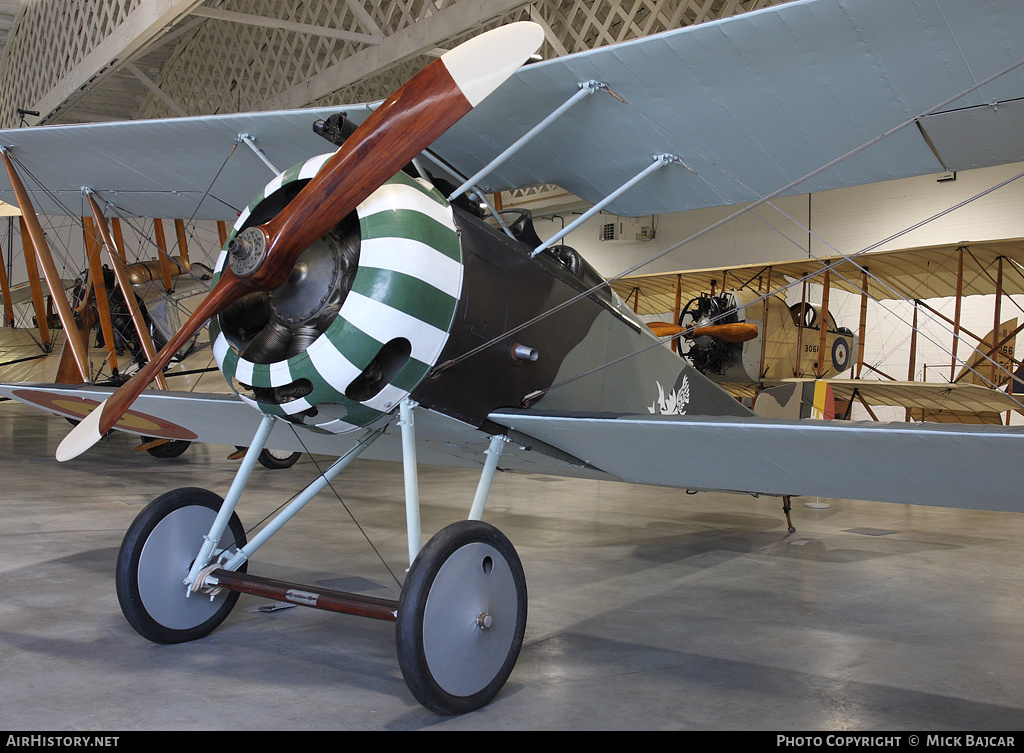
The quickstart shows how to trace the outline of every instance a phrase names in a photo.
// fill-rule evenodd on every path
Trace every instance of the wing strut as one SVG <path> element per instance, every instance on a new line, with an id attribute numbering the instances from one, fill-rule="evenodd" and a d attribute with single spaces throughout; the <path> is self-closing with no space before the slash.
<path id="1" fill-rule="evenodd" d="M 531 257 L 535 256 L 545 249 L 553 245 L 599 212 L 607 205 L 645 179 L 652 173 L 669 164 L 679 164 L 694 172 L 691 168 L 684 163 L 678 156 L 670 154 L 654 155 L 652 164 L 600 201 L 579 217 L 539 246 L 532 252 Z"/>
<path id="2" fill-rule="evenodd" d="M 64 290 L 62 281 L 51 254 L 43 231 L 28 194 L 10 158 L 8 147 L 0 147 L 0 154 L 27 227 L 53 301 L 65 332 L 66 341 L 70 346 L 78 369 L 84 382 L 91 382 L 87 348 L 76 323 Z"/>
<path id="3" fill-rule="evenodd" d="M 475 186 L 480 179 L 491 172 L 506 161 L 584 98 L 596 91 L 600 90 L 611 91 L 606 84 L 592 80 L 578 84 L 579 89 L 576 93 L 519 139 L 451 193 L 447 199 L 451 201 L 468 189 Z"/>
<path id="4" fill-rule="evenodd" d="M 12 297 L 11 296 L 9 280 L 7 273 L 6 266 L 0 258 L 0 295 L 2 295 L 4 309 L 3 322 L 3 326 L 13 328 L 15 325 L 15 321 Z"/>
<path id="5" fill-rule="evenodd" d="M 106 218 L 95 199 L 95 192 L 87 188 L 84 191 L 89 202 L 95 224 L 114 271 L 115 277 L 120 287 L 147 360 L 153 360 L 156 356 L 157 352 L 149 331 L 142 316 L 139 302 L 132 287 L 128 270 L 109 231 Z M 159 388 L 165 390 L 169 387 L 161 371 L 154 378 Z"/>
<path id="6" fill-rule="evenodd" d="M 267 156 L 265 152 L 255 143 L 255 139 L 251 134 L 245 133 L 239 133 L 236 139 L 236 143 L 243 143 L 250 148 L 259 159 L 276 175 L 282 172 Z"/>
<path id="7" fill-rule="evenodd" d="M 96 312 L 110 367 L 115 375 L 119 373 L 119 367 L 113 325 L 100 256 L 100 248 L 92 217 L 82 217 L 84 239 L 89 270 L 86 282 L 86 294 L 82 296 L 78 309 L 83 322 L 92 323 L 88 310 L 91 300 L 95 300 Z"/>

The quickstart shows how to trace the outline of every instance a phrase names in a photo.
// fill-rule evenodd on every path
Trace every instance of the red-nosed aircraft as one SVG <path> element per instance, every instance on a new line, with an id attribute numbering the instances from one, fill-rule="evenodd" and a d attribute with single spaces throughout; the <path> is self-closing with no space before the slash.
<path id="1" fill-rule="evenodd" d="M 539 27 L 515 23 L 476 38 L 446 54 L 377 106 L 0 132 L 13 183 L 22 167 L 49 189 L 18 195 L 26 213 L 54 211 L 60 200 L 79 196 L 83 187 L 101 227 L 104 201 L 141 215 L 220 219 L 235 207 L 241 212 L 216 268 L 216 285 L 178 333 L 116 392 L 94 386 L 3 385 L 2 393 L 51 411 L 84 419 L 62 442 L 57 457 L 65 462 L 84 452 L 109 429 L 250 447 L 225 498 L 193 487 L 168 492 L 143 510 L 123 540 L 115 575 L 120 604 L 130 625 L 154 642 L 182 642 L 205 636 L 225 619 L 241 592 L 395 622 L 398 659 L 410 690 L 422 704 L 440 714 L 462 713 L 489 703 L 512 671 L 523 641 L 527 612 L 525 574 L 511 542 L 480 518 L 497 468 L 789 497 L 790 494 L 1019 510 L 1015 466 L 1024 435 L 1010 426 L 878 425 L 758 418 L 666 346 L 559 237 L 541 241 L 525 213 L 486 221 L 467 205 L 467 192 L 483 202 L 489 193 L 515 186 L 556 183 L 593 204 L 581 221 L 605 208 L 623 217 L 746 202 L 737 215 L 782 195 L 1021 159 L 1016 115 L 1024 90 L 1024 7 L 1015 0 L 822 0 L 792 3 L 643 40 L 519 68 L 542 40 Z M 358 455 L 402 459 L 405 469 L 410 559 L 412 562 L 398 602 L 324 590 L 247 574 L 247 561 L 266 540 Z M 329 453 L 339 458 L 249 540 L 234 509 L 263 447 Z M 468 519 L 441 530 L 421 547 L 415 474 L 417 462 L 483 467 Z M 146 388 L 172 354 L 208 320 L 215 357 L 234 394 L 183 394 Z M 244 142 L 263 156 L 224 160 L 227 145 Z M 261 192 L 265 158 L 294 167 L 279 172 Z M 321 155 L 324 134 L 338 150 Z M 816 464 L 834 470 L 829 474 L 806 474 Z M 703 334 L 744 338 L 724 329 Z"/>

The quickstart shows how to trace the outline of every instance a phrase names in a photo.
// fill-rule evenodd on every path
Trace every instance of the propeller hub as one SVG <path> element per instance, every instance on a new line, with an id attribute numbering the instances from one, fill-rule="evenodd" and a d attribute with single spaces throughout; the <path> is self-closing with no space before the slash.
<path id="1" fill-rule="evenodd" d="M 239 277 L 247 276 L 257 269 L 265 257 L 267 248 L 266 237 L 262 230 L 257 227 L 250 227 L 237 234 L 228 245 L 228 264 L 232 272 Z"/>

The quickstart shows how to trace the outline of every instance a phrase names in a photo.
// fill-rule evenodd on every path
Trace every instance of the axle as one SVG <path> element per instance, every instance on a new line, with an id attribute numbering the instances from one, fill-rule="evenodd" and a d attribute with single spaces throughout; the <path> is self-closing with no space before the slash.
<path id="1" fill-rule="evenodd" d="M 398 601 L 371 597 L 345 592 L 277 580 L 221 569 L 211 571 L 206 579 L 207 585 L 278 600 L 297 605 L 393 622 L 397 619 Z"/>

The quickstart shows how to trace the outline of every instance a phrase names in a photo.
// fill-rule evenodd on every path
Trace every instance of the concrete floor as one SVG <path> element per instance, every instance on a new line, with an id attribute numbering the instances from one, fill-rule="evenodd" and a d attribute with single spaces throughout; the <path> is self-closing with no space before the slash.
<path id="1" fill-rule="evenodd" d="M 117 550 L 127 526 L 149 500 L 172 487 L 200 485 L 224 494 L 236 466 L 223 446 L 194 446 L 179 459 L 161 461 L 133 451 L 134 439 L 120 434 L 67 465 L 52 460 L 67 424 L 16 404 L 0 403 L 0 730 L 308 729 L 518 729 L 983 730 L 1024 730 L 1023 516 L 832 500 L 822 510 L 794 504 L 795 534 L 788 534 L 778 501 L 533 476 L 499 475 L 485 518 L 509 535 L 524 562 L 530 594 L 526 642 L 510 680 L 491 706 L 458 718 L 438 718 L 417 705 L 404 684 L 395 656 L 393 624 L 298 607 L 272 612 L 253 611 L 265 600 L 244 594 L 225 623 L 205 640 L 163 647 L 137 636 L 120 614 L 112 579 Z M 308 583 L 344 579 L 342 586 L 396 599 L 407 558 L 400 467 L 382 462 L 358 461 L 334 485 L 395 576 L 380 562 L 336 496 L 326 491 L 255 556 L 249 572 Z M 465 514 L 476 484 L 476 474 L 424 468 L 420 477 L 424 537 Z M 316 473 L 308 458 L 285 472 L 259 469 L 238 511 L 247 527 L 259 521 Z"/>

